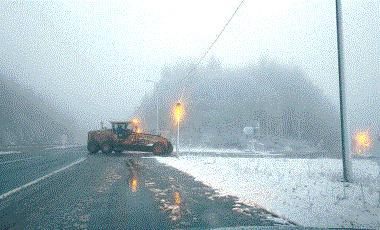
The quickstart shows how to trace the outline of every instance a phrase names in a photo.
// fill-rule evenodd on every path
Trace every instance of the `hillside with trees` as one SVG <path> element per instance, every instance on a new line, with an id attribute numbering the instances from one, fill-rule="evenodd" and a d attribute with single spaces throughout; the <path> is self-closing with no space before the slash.
<path id="1" fill-rule="evenodd" d="M 36 95 L 29 89 L 20 85 L 6 77 L 0 75 L 0 145 L 3 146 L 15 145 L 19 146 L 26 145 L 43 145 L 60 143 L 63 135 L 68 142 L 73 142 L 73 133 L 74 127 L 73 122 L 55 108 L 45 99 Z"/>
<path id="2" fill-rule="evenodd" d="M 203 144 L 218 148 L 236 147 L 240 148 L 244 147 L 244 139 L 243 128 L 252 125 L 255 120 L 260 122 L 262 136 L 281 137 L 308 142 L 314 146 L 318 145 L 333 155 L 338 156 L 340 149 L 340 128 L 338 108 L 329 101 L 320 89 L 316 87 L 300 68 L 292 67 L 263 59 L 257 63 L 238 68 L 222 67 L 216 58 L 211 58 L 207 65 L 198 67 L 188 78 L 182 81 L 183 77 L 194 67 L 194 63 L 180 63 L 174 66 L 167 66 L 162 71 L 161 78 L 157 85 L 157 89 L 144 97 L 141 104 L 132 115 L 140 119 L 143 127 L 149 132 L 155 132 L 156 112 L 156 97 L 159 97 L 159 122 L 160 132 L 167 133 L 169 137 L 174 138 L 176 128 L 173 113 L 173 108 L 176 102 L 181 101 L 184 107 L 184 115 L 181 124 L 181 136 L 184 143 L 191 142 L 196 145 Z"/>

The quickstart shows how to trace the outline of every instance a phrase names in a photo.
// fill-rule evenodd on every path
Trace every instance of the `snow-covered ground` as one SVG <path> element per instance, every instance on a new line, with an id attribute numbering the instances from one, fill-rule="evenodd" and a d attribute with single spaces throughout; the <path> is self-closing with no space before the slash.
<path id="1" fill-rule="evenodd" d="M 186 155 L 178 158 L 157 158 L 160 162 L 170 165 L 192 175 L 197 179 L 219 190 L 220 193 L 234 195 L 238 197 L 245 203 L 262 207 L 278 215 L 291 220 L 303 226 L 316 227 L 350 227 L 380 229 L 380 207 L 379 194 L 380 186 L 378 165 L 369 159 L 353 160 L 353 168 L 358 182 L 352 183 L 341 183 L 342 173 L 342 161 L 337 159 L 300 159 L 278 158 L 234 158 Z"/>
<path id="2" fill-rule="evenodd" d="M 10 154 L 21 153 L 18 151 L 0 151 L 0 155 L 6 155 Z"/>
<path id="3" fill-rule="evenodd" d="M 54 146 L 54 147 L 45 148 L 45 150 L 52 149 L 57 149 L 72 148 L 81 146 L 83 145 L 75 144 L 70 144 L 72 145 L 67 144 L 67 145 Z"/>
<path id="4" fill-rule="evenodd" d="M 238 149 L 218 149 L 207 147 L 196 147 L 190 146 L 192 147 L 186 146 L 181 146 L 180 144 L 180 148 L 181 152 L 193 153 L 195 152 L 200 153 L 198 152 L 205 153 L 246 153 L 246 151 Z M 176 147 L 174 145 L 174 152 L 176 151 Z"/>

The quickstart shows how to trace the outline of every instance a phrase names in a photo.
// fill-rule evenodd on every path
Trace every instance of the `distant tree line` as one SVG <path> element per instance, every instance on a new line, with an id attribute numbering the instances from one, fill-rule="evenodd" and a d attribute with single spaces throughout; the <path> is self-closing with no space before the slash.
<path id="1" fill-rule="evenodd" d="M 141 104 L 134 113 L 134 117 L 140 118 L 143 128 L 146 127 L 148 131 L 154 132 L 156 119 L 156 97 L 159 96 L 159 121 L 160 131 L 167 131 L 170 137 L 174 136 L 176 128 L 172 111 L 175 103 L 179 101 L 183 93 L 184 116 L 181 124 L 181 136 L 184 142 L 192 141 L 193 144 L 206 144 L 213 147 L 243 147 L 243 128 L 252 125 L 255 120 L 260 122 L 262 136 L 282 137 L 306 141 L 314 146 L 319 145 L 333 155 L 339 155 L 340 145 L 340 132 L 338 108 L 328 100 L 321 90 L 315 86 L 300 68 L 287 66 L 264 58 L 257 63 L 238 68 L 222 67 L 216 58 L 212 57 L 206 66 L 198 66 L 191 76 L 183 81 L 180 80 L 194 67 L 194 63 L 180 63 L 174 66 L 168 66 L 163 69 L 157 90 L 144 96 Z"/>
<path id="2" fill-rule="evenodd" d="M 21 86 L 8 78 L 0 75 L 0 145 L 40 145 L 53 144 L 59 142 L 64 134 L 68 142 L 73 141 L 74 122 L 66 117 L 56 109 L 46 100 L 38 96 L 29 89 Z"/>

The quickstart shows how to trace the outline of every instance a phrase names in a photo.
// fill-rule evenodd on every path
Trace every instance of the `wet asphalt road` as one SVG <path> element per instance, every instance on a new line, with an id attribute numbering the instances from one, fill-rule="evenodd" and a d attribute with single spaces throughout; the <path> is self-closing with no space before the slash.
<path id="1" fill-rule="evenodd" d="M 155 156 L 150 154 L 130 153 L 125 152 L 120 155 L 88 155 L 85 146 L 65 149 L 44 149 L 23 151 L 20 153 L 0 154 L 0 229 L 140 229 L 211 228 L 237 226 L 277 226 L 290 224 L 263 210 L 239 203 L 236 197 L 218 195 L 216 191 L 175 168 L 158 163 Z"/>

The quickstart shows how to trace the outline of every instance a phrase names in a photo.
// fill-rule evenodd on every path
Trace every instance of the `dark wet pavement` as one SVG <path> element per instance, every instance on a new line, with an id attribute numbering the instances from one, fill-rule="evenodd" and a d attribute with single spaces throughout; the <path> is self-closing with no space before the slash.
<path id="1" fill-rule="evenodd" d="M 238 202 L 236 197 L 220 195 L 212 188 L 196 180 L 191 176 L 176 169 L 158 162 L 154 156 L 148 154 L 126 153 L 119 155 L 105 155 L 101 154 L 89 156 L 84 148 L 49 150 L 19 155 L 9 156 L 1 162 L 9 162 L 1 165 L 1 194 L 4 194 L 54 171 L 66 166 L 79 159 L 85 160 L 29 186 L 0 199 L 0 215 L 1 229 L 149 229 L 208 228 L 242 226 L 277 226 L 291 224 L 257 207 L 251 207 Z M 36 157 L 40 158 L 12 162 L 11 161 Z"/>

